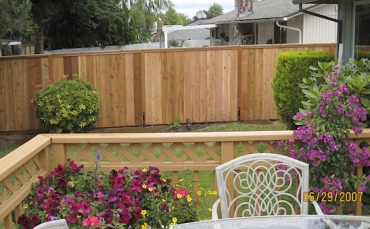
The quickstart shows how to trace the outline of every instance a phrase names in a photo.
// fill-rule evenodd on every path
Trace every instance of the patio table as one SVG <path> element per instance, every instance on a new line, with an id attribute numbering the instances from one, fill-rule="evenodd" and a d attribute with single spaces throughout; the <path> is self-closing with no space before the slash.
<path id="1" fill-rule="evenodd" d="M 204 221 L 182 224 L 177 225 L 172 229 L 304 229 L 370 229 L 370 217 L 362 216 L 333 215 L 295 215 L 293 216 L 268 216 L 246 217 L 225 219 Z"/>

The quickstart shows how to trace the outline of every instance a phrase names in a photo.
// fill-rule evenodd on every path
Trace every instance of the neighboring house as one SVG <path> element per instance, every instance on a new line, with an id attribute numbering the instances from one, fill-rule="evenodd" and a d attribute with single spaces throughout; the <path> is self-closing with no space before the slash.
<path id="1" fill-rule="evenodd" d="M 291 43 L 317 43 L 336 42 L 337 38 L 337 23 L 332 21 L 304 13 L 300 10 L 299 5 L 293 4 L 292 0 L 265 0 L 253 2 L 252 0 L 238 0 L 240 4 L 250 9 L 240 9 L 237 5 L 235 10 L 211 19 L 203 21 L 202 24 L 216 24 L 217 28 L 211 30 L 211 45 L 238 45 Z M 325 16 L 334 20 L 337 18 L 337 5 L 327 5 L 305 4 L 302 9 Z"/>
<path id="2" fill-rule="evenodd" d="M 363 57 L 370 57 L 370 31 L 369 27 L 370 23 L 370 0 L 302 0 L 293 0 L 293 3 L 298 5 L 298 4 L 304 7 L 307 3 L 322 4 L 338 4 L 338 20 L 340 24 L 340 30 L 338 38 L 338 47 L 341 47 L 341 50 L 337 53 L 343 53 L 343 55 L 338 57 L 343 59 L 346 63 L 349 58 L 359 59 Z"/>
<path id="3" fill-rule="evenodd" d="M 34 54 L 34 44 L 22 44 L 21 42 L 13 40 L 5 39 L 0 39 L 0 56 L 4 56 L 21 55 L 27 55 Z"/>
<path id="4" fill-rule="evenodd" d="M 199 25 L 199 21 L 190 24 L 185 27 L 181 28 L 185 30 L 178 30 L 170 31 L 167 38 L 168 40 L 169 46 L 175 46 L 194 47 L 198 47 L 209 46 L 210 44 L 210 29 L 208 28 L 196 29 L 192 29 L 191 30 L 192 26 L 196 26 Z M 185 29 L 188 28 L 190 29 Z"/>
<path id="5" fill-rule="evenodd" d="M 170 25 L 159 27 L 160 33 L 160 39 L 159 37 L 160 44 L 160 48 L 177 47 L 201 47 L 210 45 L 210 39 L 209 41 L 210 33 L 210 28 L 216 28 L 216 24 L 199 25 L 198 23 L 194 23 L 188 26 L 174 25 Z"/>

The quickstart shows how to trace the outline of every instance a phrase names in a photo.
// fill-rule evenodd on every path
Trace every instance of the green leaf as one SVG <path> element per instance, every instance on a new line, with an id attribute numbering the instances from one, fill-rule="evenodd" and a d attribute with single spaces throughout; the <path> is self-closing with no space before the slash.
<path id="1" fill-rule="evenodd" d="M 304 89 L 304 90 L 301 91 L 307 96 L 305 97 L 311 98 L 318 99 L 317 95 L 315 95 L 310 91 Z"/>
<path id="2" fill-rule="evenodd" d="M 365 97 L 361 97 L 360 100 L 363 105 L 367 108 L 369 108 L 370 106 L 370 100 L 369 99 Z"/>

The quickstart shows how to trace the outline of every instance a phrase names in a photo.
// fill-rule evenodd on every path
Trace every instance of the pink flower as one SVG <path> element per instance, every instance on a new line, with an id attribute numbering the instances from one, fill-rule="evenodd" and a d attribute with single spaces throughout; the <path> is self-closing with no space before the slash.
<path id="1" fill-rule="evenodd" d="M 360 184 L 359 188 L 360 192 L 364 192 L 366 189 L 367 188 L 365 184 Z"/>
<path id="2" fill-rule="evenodd" d="M 174 192 L 177 197 L 178 194 L 182 195 L 180 196 L 184 198 L 188 195 L 188 191 L 184 188 L 179 188 L 175 189 L 175 192 Z"/>
<path id="3" fill-rule="evenodd" d="M 85 219 L 82 224 L 84 225 L 82 226 L 100 226 L 100 224 L 99 219 L 95 216 L 87 216 L 89 217 Z"/>

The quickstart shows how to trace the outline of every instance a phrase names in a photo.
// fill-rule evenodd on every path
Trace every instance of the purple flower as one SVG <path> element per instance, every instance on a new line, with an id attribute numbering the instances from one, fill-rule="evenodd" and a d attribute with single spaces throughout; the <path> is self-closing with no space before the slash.
<path id="1" fill-rule="evenodd" d="M 321 155 L 320 157 L 320 161 L 326 161 L 326 155 Z"/>
<path id="2" fill-rule="evenodd" d="M 367 188 L 365 184 L 360 184 L 359 187 L 360 192 L 364 192 L 366 189 Z"/>
<path id="3" fill-rule="evenodd" d="M 100 160 L 101 158 L 101 154 L 99 150 L 96 155 L 96 160 Z"/>

